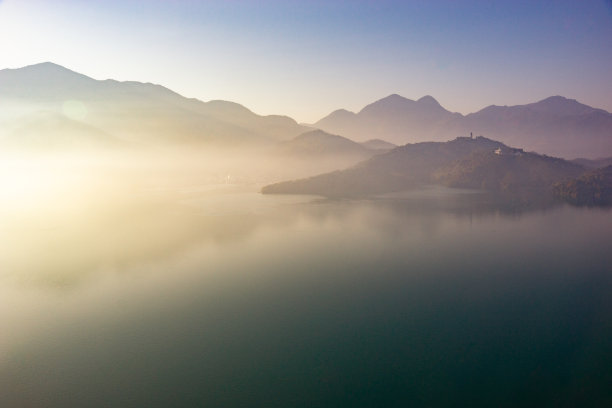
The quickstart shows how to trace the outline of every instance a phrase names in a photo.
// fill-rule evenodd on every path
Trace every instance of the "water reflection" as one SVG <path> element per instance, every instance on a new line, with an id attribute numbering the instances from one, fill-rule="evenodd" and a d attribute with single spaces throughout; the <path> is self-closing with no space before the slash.
<path id="1" fill-rule="evenodd" d="M 134 180 L 113 181 L 105 179 L 87 177 L 79 183 L 70 185 L 71 190 L 61 202 L 51 203 L 44 200 L 37 202 L 38 207 L 3 208 L 2 223 L 3 246 L 0 253 L 1 277 L 37 284 L 65 287 L 77 284 L 95 274 L 123 272 L 136 269 L 142 264 L 156 264 L 206 246 L 223 246 L 235 241 L 248 239 L 260 229 L 281 229 L 290 235 L 296 223 L 367 225 L 372 235 L 394 236 L 402 240 L 401 231 L 419 231 L 419 239 L 448 228 L 449 223 L 482 218 L 500 217 L 512 220 L 535 213 L 564 211 L 565 205 L 553 202 L 524 205 L 509 203 L 502 198 L 475 191 L 430 187 L 414 191 L 362 199 L 343 200 L 325 199 L 312 196 L 265 196 L 257 193 L 257 187 L 230 185 L 170 185 L 152 190 L 140 180 L 138 185 Z"/>
<path id="2" fill-rule="evenodd" d="M 73 181 L 62 200 L 41 200 L 37 209 L 3 206 L 0 290 L 0 401 L 7 406 L 378 406 L 519 405 L 527 401 L 550 405 L 582 403 L 595 406 L 610 399 L 612 316 L 609 238 L 612 224 L 609 210 L 560 206 L 502 207 L 492 198 L 468 191 L 451 191 L 435 188 L 399 195 L 358 200 L 327 200 L 314 197 L 261 196 L 255 186 L 202 185 L 192 179 L 153 185 L 125 174 L 109 183 L 90 175 Z"/>

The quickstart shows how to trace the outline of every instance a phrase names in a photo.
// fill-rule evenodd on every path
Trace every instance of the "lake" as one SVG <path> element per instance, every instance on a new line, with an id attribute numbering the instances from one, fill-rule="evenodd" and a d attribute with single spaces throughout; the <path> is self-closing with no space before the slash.
<path id="1" fill-rule="evenodd" d="M 102 182 L 60 195 L 61 200 L 29 199 L 29 206 L 4 200 L 0 210 L 0 405 L 8 407 L 244 407 L 569 406 L 612 406 L 612 211 L 599 208 L 579 208 L 563 205 L 541 208 L 509 208 L 474 192 L 433 188 L 406 194 L 358 200 L 332 200 L 303 196 L 264 196 L 255 187 L 182 185 L 169 195 L 164 183 L 134 190 L 128 182 L 120 192 L 109 193 Z"/>

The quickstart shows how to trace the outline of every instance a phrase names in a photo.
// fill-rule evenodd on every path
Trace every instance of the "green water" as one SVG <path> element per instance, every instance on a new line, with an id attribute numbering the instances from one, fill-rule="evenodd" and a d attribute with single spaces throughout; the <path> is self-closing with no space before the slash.
<path id="1" fill-rule="evenodd" d="M 137 206 L 141 211 L 112 210 L 88 226 L 56 223 L 35 228 L 5 225 L 0 263 L 0 406 L 13 407 L 380 407 L 435 406 L 612 406 L 612 211 L 559 206 L 543 209 L 505 208 L 475 199 L 476 195 L 433 190 L 418 194 L 358 201 L 328 201 L 304 197 L 267 197 L 252 191 L 193 193 L 168 207 Z"/>

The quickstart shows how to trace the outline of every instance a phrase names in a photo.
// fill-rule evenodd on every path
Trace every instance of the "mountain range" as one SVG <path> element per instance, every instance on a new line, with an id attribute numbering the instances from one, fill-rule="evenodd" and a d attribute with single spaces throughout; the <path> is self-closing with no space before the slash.
<path id="1" fill-rule="evenodd" d="M 70 143 L 90 145 L 158 145 L 182 143 L 205 143 L 209 145 L 235 145 L 259 143 L 272 143 L 299 135 L 308 129 L 286 116 L 261 116 L 236 103 L 216 100 L 207 102 L 186 98 L 160 85 L 130 81 L 96 80 L 52 63 L 42 63 L 22 68 L 0 70 L 0 142 L 4 144 L 63 145 Z"/>
<path id="2" fill-rule="evenodd" d="M 460 135 L 484 135 L 512 146 L 521 146 L 528 150 L 559 157 L 572 158 L 580 157 L 595 158 L 612 155 L 612 114 L 560 96 L 553 96 L 535 103 L 513 106 L 489 106 L 477 112 L 466 115 L 451 112 L 442 107 L 432 96 L 426 96 L 416 101 L 394 94 L 368 105 L 357 113 L 338 109 L 312 125 L 323 130 L 357 140 L 379 138 L 399 145 L 427 141 L 448 141 Z"/>
<path id="3" fill-rule="evenodd" d="M 395 94 L 369 104 L 357 113 L 339 109 L 312 125 L 301 125 L 291 118 L 279 115 L 259 116 L 238 103 L 216 100 L 206 102 L 182 96 L 160 85 L 132 81 L 96 80 L 53 63 L 48 62 L 15 69 L 0 69 L 0 146 L 53 147 L 60 149 L 69 146 L 164 146 L 168 145 L 233 146 L 272 146 L 295 138 L 315 128 L 328 134 L 344 137 L 343 146 L 355 152 L 360 149 L 346 140 L 358 142 L 368 150 L 388 151 L 398 145 L 427 141 L 447 141 L 462 135 L 483 135 L 506 144 L 549 155 L 570 158 L 598 159 L 612 155 L 612 114 L 560 96 L 554 96 L 535 103 L 513 106 L 490 106 L 466 116 L 446 110 L 430 95 L 414 101 Z M 278 150 L 306 149 L 299 154 L 307 155 L 314 151 L 334 150 L 335 142 L 319 133 L 294 140 L 293 146 L 279 146 Z"/>

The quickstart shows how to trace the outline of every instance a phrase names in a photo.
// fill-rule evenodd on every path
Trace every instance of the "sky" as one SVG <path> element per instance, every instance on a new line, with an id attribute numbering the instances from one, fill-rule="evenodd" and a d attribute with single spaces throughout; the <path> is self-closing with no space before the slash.
<path id="1" fill-rule="evenodd" d="M 259 114 L 283 114 L 309 124 L 340 108 L 357 111 L 367 104 L 393 93 L 413 99 L 432 94 L 446 109 L 467 114 L 491 105 L 510 105 L 534 102 L 552 95 L 562 95 L 612 112 L 612 0 L 412 1 L 227 0 L 223 1 L 167 0 L 0 0 L 0 68 L 16 68 L 48 60 L 97 79 L 134 80 L 161 84 L 185 96 L 205 100 L 222 99 L 240 103 Z"/>

